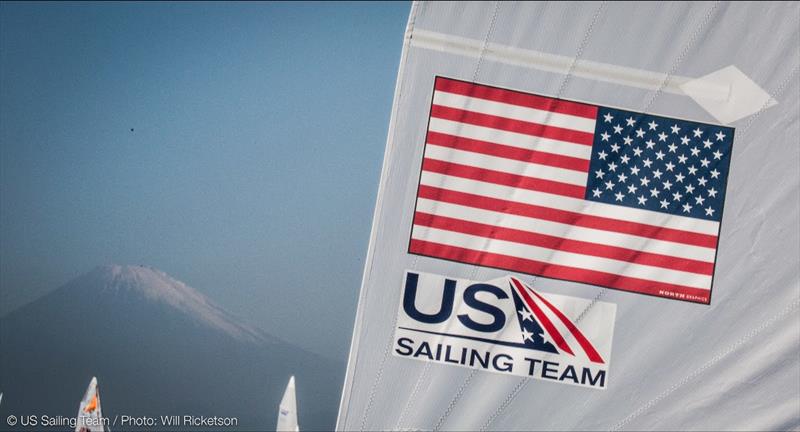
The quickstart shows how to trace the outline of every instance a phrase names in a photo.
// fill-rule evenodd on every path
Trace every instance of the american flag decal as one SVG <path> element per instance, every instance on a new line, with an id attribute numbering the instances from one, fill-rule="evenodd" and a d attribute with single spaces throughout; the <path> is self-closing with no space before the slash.
<path id="1" fill-rule="evenodd" d="M 730 128 L 546 97 L 439 77 L 436 77 L 408 253 L 699 303 L 709 304 L 734 130 Z"/>

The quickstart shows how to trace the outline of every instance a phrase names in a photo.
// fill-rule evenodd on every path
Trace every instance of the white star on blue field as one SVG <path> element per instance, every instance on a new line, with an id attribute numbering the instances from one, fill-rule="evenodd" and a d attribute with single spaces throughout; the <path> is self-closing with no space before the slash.
<path id="1" fill-rule="evenodd" d="M 734 130 L 732 128 L 602 107 L 599 110 L 586 194 L 586 199 L 596 201 L 716 221 L 720 221 L 723 205 Z"/>

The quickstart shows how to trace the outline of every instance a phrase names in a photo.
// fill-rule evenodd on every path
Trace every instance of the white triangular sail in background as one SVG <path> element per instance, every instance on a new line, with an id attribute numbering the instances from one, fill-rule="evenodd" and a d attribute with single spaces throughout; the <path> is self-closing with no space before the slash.
<path id="1" fill-rule="evenodd" d="M 79 405 L 78 413 L 76 417 L 76 423 L 75 432 L 104 432 L 104 428 L 97 377 L 93 377 Z"/>
<path id="2" fill-rule="evenodd" d="M 800 233 L 798 228 L 800 183 L 800 101 L 799 2 L 428 2 L 413 2 L 404 37 L 381 175 L 336 430 L 644 430 L 707 429 L 792 430 L 800 427 L 800 324 Z M 509 286 L 486 283 L 511 275 L 532 288 L 530 301 L 516 301 Z M 707 183 L 726 171 L 725 201 L 709 206 L 722 189 Z M 502 354 L 523 349 L 541 357 L 510 363 Z M 706 218 L 714 215 L 713 233 L 684 224 Z M 589 376 L 603 382 L 602 389 L 570 385 Z M 595 346 L 604 364 L 582 361 Z M 672 298 L 673 286 L 691 288 Z"/>
<path id="3" fill-rule="evenodd" d="M 276 430 L 279 432 L 297 432 L 299 429 L 297 418 L 297 407 L 295 385 L 295 380 L 294 376 L 291 376 L 286 388 L 282 399 L 280 403 Z"/>

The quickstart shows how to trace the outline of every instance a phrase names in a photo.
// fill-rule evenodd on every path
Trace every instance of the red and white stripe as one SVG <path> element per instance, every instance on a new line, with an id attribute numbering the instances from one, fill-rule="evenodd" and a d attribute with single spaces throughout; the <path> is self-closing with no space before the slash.
<path id="1" fill-rule="evenodd" d="M 603 364 L 604 360 L 592 344 L 574 323 L 561 311 L 541 295 L 512 276 L 511 280 L 513 287 L 542 328 L 548 334 L 550 339 L 559 352 L 574 356 L 581 352 L 591 362 Z"/>
<path id="2" fill-rule="evenodd" d="M 437 77 L 421 175 L 410 252 L 428 256 L 626 290 L 707 303 L 711 286 L 719 227 L 717 222 L 584 200 L 597 111 L 595 106 L 500 89 Z"/>

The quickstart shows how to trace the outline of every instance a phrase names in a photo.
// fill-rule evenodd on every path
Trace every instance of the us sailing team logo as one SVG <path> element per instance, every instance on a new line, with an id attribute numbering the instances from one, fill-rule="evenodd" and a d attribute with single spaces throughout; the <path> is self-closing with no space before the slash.
<path id="1" fill-rule="evenodd" d="M 604 302 L 593 302 L 581 298 L 541 293 L 512 276 L 482 282 L 451 278 L 439 275 L 407 271 L 402 286 L 402 301 L 399 309 L 393 351 L 396 356 L 478 369 L 600 389 L 607 388 L 616 305 Z"/>

